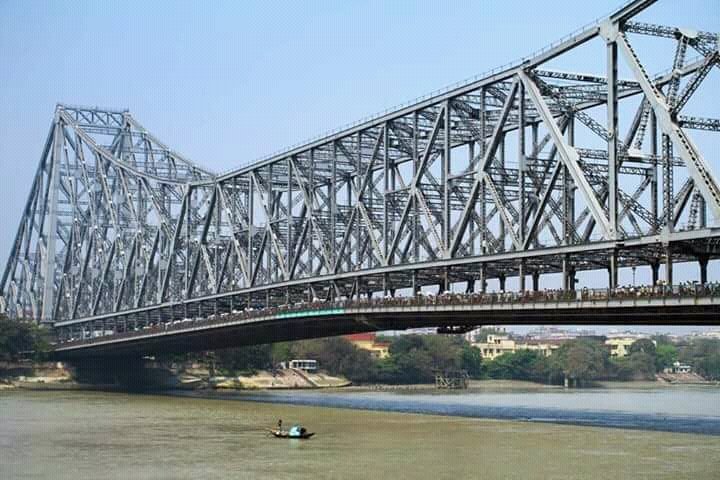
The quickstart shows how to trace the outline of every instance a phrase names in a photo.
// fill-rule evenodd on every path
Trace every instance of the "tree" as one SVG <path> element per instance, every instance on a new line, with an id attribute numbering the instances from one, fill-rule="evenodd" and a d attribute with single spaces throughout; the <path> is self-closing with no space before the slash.
<path id="1" fill-rule="evenodd" d="M 266 344 L 264 345 L 256 345 L 218 350 L 215 353 L 216 364 L 219 369 L 228 373 L 234 374 L 241 373 L 254 373 L 258 370 L 265 369 L 271 366 L 271 346 Z"/>
<path id="2" fill-rule="evenodd" d="M 403 354 L 392 357 L 397 369 L 398 376 L 396 380 L 399 383 L 428 383 L 434 381 L 435 371 L 435 367 L 431 356 L 425 349 L 412 349 Z"/>
<path id="3" fill-rule="evenodd" d="M 651 340 L 646 338 L 642 338 L 637 340 L 630 345 L 629 351 L 630 355 L 637 352 L 642 352 L 647 354 L 653 357 L 656 355 L 656 347 L 655 343 Z"/>
<path id="4" fill-rule="evenodd" d="M 342 375 L 354 382 L 364 382 L 370 380 L 373 370 L 373 360 L 370 352 L 359 349 L 345 338 L 338 337 L 307 340 L 292 343 L 289 350 L 290 356 L 284 360 L 295 358 L 304 358 L 317 360 L 322 368 L 335 375 Z"/>
<path id="5" fill-rule="evenodd" d="M 554 365 L 563 375 L 565 379 L 578 385 L 588 381 L 597 379 L 606 374 L 609 360 L 609 353 L 599 341 L 585 338 L 580 338 L 564 343 L 553 355 Z"/>
<path id="6" fill-rule="evenodd" d="M 700 375 L 709 380 L 713 380 L 717 381 L 720 380 L 720 353 L 714 353 L 702 359 L 697 365 L 697 370 Z"/>
<path id="7" fill-rule="evenodd" d="M 655 363 L 656 367 L 656 371 L 662 371 L 664 368 L 672 366 L 674 362 L 678 360 L 678 352 L 677 348 L 673 345 L 669 343 L 658 343 L 656 350 Z"/>
<path id="8" fill-rule="evenodd" d="M 720 379 L 720 339 L 701 338 L 699 339 L 694 339 L 680 349 L 679 356 L 680 360 L 693 366 L 697 373 L 710 380 L 716 380 Z"/>
<path id="9" fill-rule="evenodd" d="M 639 350 L 625 358 L 617 359 L 613 361 L 616 371 L 617 378 L 621 380 L 651 380 L 655 378 L 656 368 L 655 357 L 643 351 Z"/>
<path id="10" fill-rule="evenodd" d="M 461 368 L 467 372 L 470 378 L 479 379 L 484 375 L 484 367 L 480 350 L 470 345 L 462 345 L 461 354 Z"/>
<path id="11" fill-rule="evenodd" d="M 43 360 L 50 349 L 50 345 L 47 330 L 31 322 L 19 320 L 11 320 L 5 316 L 0 316 L 0 360 L 9 361 L 15 361 L 25 356 L 30 356 L 36 360 Z"/>
<path id="12" fill-rule="evenodd" d="M 393 339 L 389 349 L 390 357 L 375 364 L 374 372 L 377 380 L 389 383 L 424 383 L 433 381 L 437 372 L 457 370 L 465 370 L 472 378 L 480 378 L 483 374 L 483 364 L 479 350 L 473 347 L 461 337 L 448 335 L 403 335 Z"/>
<path id="13" fill-rule="evenodd" d="M 506 353 L 501 355 L 488 363 L 486 368 L 488 376 L 492 378 L 502 379 L 531 380 L 542 379 L 546 376 L 545 369 L 544 357 L 537 352 L 529 350 L 519 350 L 513 353 Z"/>

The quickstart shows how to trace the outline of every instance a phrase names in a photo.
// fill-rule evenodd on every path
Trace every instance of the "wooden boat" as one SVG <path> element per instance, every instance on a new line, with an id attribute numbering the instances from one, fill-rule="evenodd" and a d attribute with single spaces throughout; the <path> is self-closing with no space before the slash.
<path id="1" fill-rule="evenodd" d="M 316 434 L 313 432 L 307 432 L 303 427 L 298 434 L 293 434 L 289 431 L 274 430 L 270 430 L 270 432 L 274 437 L 279 438 L 302 439 L 309 439 Z"/>

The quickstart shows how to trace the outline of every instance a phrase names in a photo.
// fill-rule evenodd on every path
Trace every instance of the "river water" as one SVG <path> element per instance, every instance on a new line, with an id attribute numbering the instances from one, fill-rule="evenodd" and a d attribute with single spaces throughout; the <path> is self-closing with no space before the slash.
<path id="1" fill-rule="evenodd" d="M 720 388 L 709 386 L 643 386 L 635 387 L 631 384 L 615 384 L 616 388 L 567 389 L 535 385 L 524 388 L 508 388 L 507 383 L 479 382 L 490 385 L 463 391 L 440 391 L 429 389 L 393 392 L 375 391 L 326 391 L 318 390 L 259 392 L 194 392 L 177 394 L 202 397 L 330 407 L 417 413 L 580 425 L 720 435 Z"/>
<path id="2" fill-rule="evenodd" d="M 206 394 L 214 398 L 91 392 L 40 392 L 16 391 L 0 393 L 0 479 L 102 479 L 251 478 L 286 479 L 384 478 L 399 479 L 439 478 L 602 479 L 633 478 L 698 478 L 720 479 L 720 435 L 647 430 L 636 424 L 631 428 L 602 428 L 552 423 L 473 418 L 489 408 L 525 409 L 555 412 L 558 420 L 587 411 L 597 416 L 646 415 L 658 420 L 683 418 L 690 425 L 720 421 L 720 392 L 710 388 L 675 387 L 660 389 L 630 389 L 571 392 L 538 389 L 526 391 L 472 391 L 456 394 L 364 392 L 360 391 Z M 299 421 L 318 434 L 308 441 L 274 439 L 263 430 L 274 425 L 280 417 L 286 426 Z M 410 411 L 444 413 L 450 416 L 363 410 L 400 410 L 403 404 Z M 354 409 L 307 405 L 313 404 L 350 406 Z"/>

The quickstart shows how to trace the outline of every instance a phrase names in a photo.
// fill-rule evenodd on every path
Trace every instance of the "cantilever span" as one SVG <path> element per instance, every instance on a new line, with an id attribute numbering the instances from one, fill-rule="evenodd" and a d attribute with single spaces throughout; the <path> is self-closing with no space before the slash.
<path id="1" fill-rule="evenodd" d="M 413 294 L 424 287 L 484 293 L 491 278 L 504 290 L 510 277 L 518 290 L 537 290 L 544 275 L 559 274 L 563 290 L 575 290 L 577 271 L 607 271 L 609 288 L 616 287 L 620 268 L 651 266 L 653 280 L 673 284 L 673 263 L 698 262 L 700 283 L 708 283 L 708 263 L 720 257 L 720 187 L 711 166 L 718 161 L 720 120 L 695 114 L 692 100 L 701 92 L 716 92 L 712 72 L 720 68 L 718 34 L 637 21 L 637 15 L 651 16 L 653 0 L 635 0 L 603 20 L 521 62 L 412 105 L 228 173 L 216 175 L 177 154 L 144 129 L 128 112 L 58 105 L 0 285 L 0 309 L 15 318 L 31 318 L 62 329 L 116 319 L 129 320 L 141 328 L 249 309 L 268 308 L 305 301 Z M 641 47 L 648 42 L 664 42 L 674 48 L 661 72 L 649 72 Z M 551 68 L 579 51 L 598 64 L 594 74 Z"/>

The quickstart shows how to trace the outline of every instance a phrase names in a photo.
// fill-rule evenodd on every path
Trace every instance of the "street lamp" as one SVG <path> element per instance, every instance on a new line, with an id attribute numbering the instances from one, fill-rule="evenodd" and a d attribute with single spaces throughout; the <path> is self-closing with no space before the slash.
<path id="1" fill-rule="evenodd" d="M 636 266 L 632 266 L 632 275 L 633 281 L 632 279 L 633 285 L 634 286 L 635 286 L 636 270 L 637 267 Z"/>

